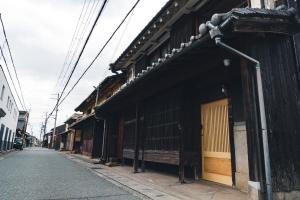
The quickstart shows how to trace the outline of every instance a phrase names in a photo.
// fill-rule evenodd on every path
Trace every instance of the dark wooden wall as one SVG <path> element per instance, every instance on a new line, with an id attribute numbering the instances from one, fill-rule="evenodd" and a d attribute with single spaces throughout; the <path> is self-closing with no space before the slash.
<path id="1" fill-rule="evenodd" d="M 181 96 L 177 88 L 166 91 L 166 92 L 158 94 L 151 98 L 146 102 L 145 121 L 145 135 L 146 133 L 145 142 L 145 150 L 155 150 L 176 151 L 178 150 L 179 136 L 178 126 L 180 114 L 180 100 Z"/>
<path id="2" fill-rule="evenodd" d="M 82 145 L 82 152 L 83 154 L 88 156 L 92 156 L 93 148 L 93 140 L 94 124 L 93 120 L 89 120 L 91 121 L 86 122 L 86 124 L 84 124 L 81 130 L 82 130 L 82 140 L 83 138 Z"/>
<path id="3" fill-rule="evenodd" d="M 268 35 L 265 37 L 254 38 L 248 45 L 250 54 L 261 62 L 266 111 L 269 137 L 269 143 L 271 163 L 273 191 L 288 191 L 300 189 L 300 147 L 299 143 L 300 139 L 300 93 L 299 80 L 296 57 L 299 57 L 299 43 L 295 47 L 291 36 L 282 36 Z M 255 105 L 249 103 L 249 107 L 253 105 L 252 111 L 247 113 L 248 117 L 256 112 Z M 248 134 L 255 134 L 252 130 Z M 252 122 L 254 128 L 255 126 Z"/>
<path id="4" fill-rule="evenodd" d="M 95 122 L 93 137 L 93 142 L 92 157 L 93 157 L 97 158 L 101 156 L 102 145 L 103 135 L 103 121 L 101 120 L 95 120 L 94 124 Z"/>
<path id="5" fill-rule="evenodd" d="M 179 19 L 172 27 L 171 32 L 170 45 L 171 49 L 174 48 L 180 48 L 181 43 L 184 43 L 189 41 L 191 36 L 196 34 L 195 18 L 193 14 L 189 14 L 191 15 L 186 15 Z"/>

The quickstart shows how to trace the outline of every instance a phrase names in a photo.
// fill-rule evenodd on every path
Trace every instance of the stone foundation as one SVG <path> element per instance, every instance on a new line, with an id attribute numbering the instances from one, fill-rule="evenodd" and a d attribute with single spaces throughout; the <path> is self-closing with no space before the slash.
<path id="1" fill-rule="evenodd" d="M 273 199 L 276 200 L 300 200 L 300 191 L 292 191 L 290 192 L 277 192 L 273 193 Z"/>
<path id="2" fill-rule="evenodd" d="M 248 191 L 249 171 L 248 162 L 248 156 L 247 139 L 247 135 L 246 126 L 245 122 L 235 122 L 234 125 L 234 140 L 236 164 L 236 174 L 235 172 L 236 187 L 240 190 L 246 192 Z"/>

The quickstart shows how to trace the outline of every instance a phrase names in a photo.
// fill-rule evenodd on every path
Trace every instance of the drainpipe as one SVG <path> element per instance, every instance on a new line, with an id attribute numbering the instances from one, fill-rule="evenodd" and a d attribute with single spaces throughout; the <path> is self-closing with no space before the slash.
<path id="1" fill-rule="evenodd" d="M 270 159 L 269 155 L 268 136 L 266 118 L 264 100 L 262 83 L 261 72 L 260 62 L 257 60 L 249 56 L 230 46 L 222 42 L 220 37 L 216 37 L 215 40 L 216 45 L 221 47 L 226 50 L 247 60 L 255 64 L 256 75 L 257 87 L 259 106 L 260 116 L 260 120 L 262 132 L 263 151 L 264 157 L 265 174 L 266 178 L 267 196 L 268 200 L 272 200 L 272 183 L 271 176 Z"/>

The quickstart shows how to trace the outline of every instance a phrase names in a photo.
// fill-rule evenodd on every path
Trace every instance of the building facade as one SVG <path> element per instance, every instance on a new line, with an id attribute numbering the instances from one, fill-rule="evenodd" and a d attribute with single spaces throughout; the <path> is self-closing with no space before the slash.
<path id="1" fill-rule="evenodd" d="M 123 74 L 119 74 L 117 75 L 113 75 L 105 78 L 93 91 L 75 110 L 77 112 L 82 112 L 82 117 L 72 124 L 69 128 L 75 129 L 75 141 L 74 145 L 75 151 L 91 157 L 99 158 L 102 154 L 103 149 L 102 145 L 104 137 L 103 136 L 104 121 L 101 119 L 95 119 L 95 106 L 103 103 L 104 102 L 118 91 L 124 82 L 125 78 Z"/>
<path id="2" fill-rule="evenodd" d="M 299 19 L 298 12 L 299 4 L 293 1 L 246 1 L 238 0 L 222 1 L 170 0 L 111 66 L 111 72 L 126 74 L 127 80 L 121 89 L 96 108 L 96 118 L 103 119 L 105 123 L 102 157 L 108 162 L 112 160 L 121 161 L 131 161 L 135 172 L 154 164 L 178 170 L 179 181 L 183 182 L 186 177 L 206 180 L 235 187 L 258 198 L 290 199 L 300 194 L 300 167 L 299 146 L 296 141 L 300 140 L 299 128 L 300 112 L 300 89 L 299 59 L 300 51 Z"/>
<path id="3" fill-rule="evenodd" d="M 13 148 L 13 142 L 15 137 L 16 131 L 17 122 L 18 120 L 19 110 L 7 80 L 5 74 L 1 65 L 0 66 L 0 115 L 1 113 L 0 122 L 0 151 L 5 151 Z"/>

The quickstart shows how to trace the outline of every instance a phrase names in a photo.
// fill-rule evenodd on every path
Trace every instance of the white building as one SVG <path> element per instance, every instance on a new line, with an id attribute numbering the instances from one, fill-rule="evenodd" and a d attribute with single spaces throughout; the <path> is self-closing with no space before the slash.
<path id="1" fill-rule="evenodd" d="M 2 67 L 0 64 L 0 151 L 5 151 L 10 149 L 13 148 L 13 143 L 16 132 L 17 121 L 18 121 L 19 110 L 16 103 L 4 72 Z"/>

